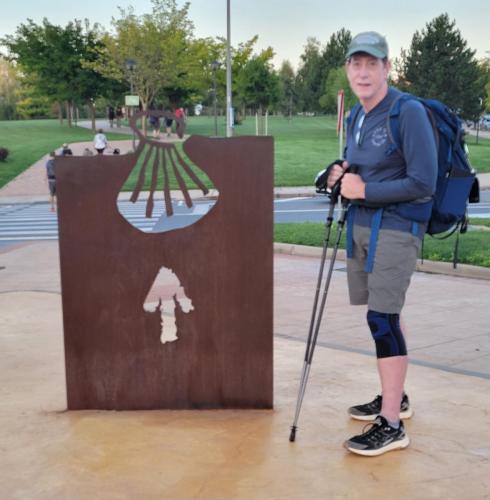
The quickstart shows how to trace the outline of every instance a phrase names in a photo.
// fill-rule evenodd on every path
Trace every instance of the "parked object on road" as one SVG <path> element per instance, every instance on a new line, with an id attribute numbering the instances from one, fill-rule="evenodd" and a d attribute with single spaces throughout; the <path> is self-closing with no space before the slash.
<path id="1" fill-rule="evenodd" d="M 482 117 L 480 124 L 481 128 L 485 130 L 489 130 L 490 128 L 490 114 L 487 114 Z"/>

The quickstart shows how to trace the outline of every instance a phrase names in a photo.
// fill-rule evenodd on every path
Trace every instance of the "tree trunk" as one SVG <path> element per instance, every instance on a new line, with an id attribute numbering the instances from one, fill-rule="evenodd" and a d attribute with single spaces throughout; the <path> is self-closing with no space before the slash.
<path id="1" fill-rule="evenodd" d="M 143 116 L 141 119 L 141 124 L 142 132 L 143 136 L 146 136 L 147 126 L 147 122 L 146 117 Z M 142 110 L 146 112 L 148 109 L 148 101 L 146 101 L 141 98 L 140 97 L 142 105 Z"/>
<path id="2" fill-rule="evenodd" d="M 68 127 L 72 127 L 71 113 L 70 110 L 70 103 L 69 101 L 65 101 L 65 108 L 67 121 Z"/>
<path id="3" fill-rule="evenodd" d="M 57 104 L 58 110 L 58 115 L 61 127 L 63 124 L 63 111 L 61 103 L 58 100 Z"/>
<path id="4" fill-rule="evenodd" d="M 93 131 L 97 130 L 96 129 L 96 124 L 95 109 L 95 105 L 94 103 L 90 98 L 88 102 L 88 107 L 91 120 L 91 126 Z"/>

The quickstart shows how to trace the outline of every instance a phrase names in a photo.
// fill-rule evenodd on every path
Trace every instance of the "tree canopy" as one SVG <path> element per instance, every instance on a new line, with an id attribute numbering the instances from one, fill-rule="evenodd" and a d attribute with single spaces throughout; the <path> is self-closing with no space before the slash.
<path id="1" fill-rule="evenodd" d="M 455 21 L 450 21 L 448 14 L 442 14 L 428 23 L 424 29 L 415 33 L 408 51 L 403 52 L 398 67 L 398 83 L 404 89 L 421 97 L 439 99 L 466 119 L 477 119 L 483 109 L 479 99 L 485 100 L 486 96 L 484 75 L 475 58 L 475 51 L 469 48 L 456 26 Z"/>
<path id="2" fill-rule="evenodd" d="M 95 24 L 92 28 L 88 22 L 82 23 L 79 19 L 69 23 L 64 27 L 53 25 L 45 18 L 40 26 L 30 20 L 18 27 L 15 35 L 7 36 L 2 42 L 8 49 L 10 58 L 16 62 L 34 96 L 37 94 L 51 101 L 74 103 L 88 102 L 92 103 L 98 97 L 111 85 L 111 81 L 101 77 L 86 63 L 96 58 L 96 53 L 101 45 L 99 27 Z"/>
<path id="3" fill-rule="evenodd" d="M 245 106 L 258 110 L 267 109 L 276 104 L 279 99 L 279 78 L 275 72 L 270 61 L 274 55 L 272 49 L 268 48 L 258 55 L 253 57 L 246 63 L 237 76 L 237 100 Z"/>

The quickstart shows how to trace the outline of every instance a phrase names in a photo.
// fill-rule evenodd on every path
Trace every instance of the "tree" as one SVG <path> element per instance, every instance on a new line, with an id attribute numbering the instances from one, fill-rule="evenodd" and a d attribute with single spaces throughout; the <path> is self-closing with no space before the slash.
<path id="1" fill-rule="evenodd" d="M 455 22 L 450 20 L 447 14 L 442 14 L 428 23 L 423 31 L 414 33 L 409 51 L 402 52 L 398 67 L 398 79 L 402 87 L 421 97 L 438 99 L 457 112 L 462 118 L 474 120 L 479 116 L 482 110 L 480 99 L 484 102 L 486 96 L 484 76 L 474 56 L 476 52 L 468 47 L 460 32 L 456 27 Z"/>
<path id="2" fill-rule="evenodd" d="M 2 57 L 0 57 L 0 120 L 11 120 L 16 118 L 16 103 L 18 99 L 18 93 L 20 85 L 20 81 L 16 65 Z"/>
<path id="3" fill-rule="evenodd" d="M 279 107 L 283 114 L 291 118 L 295 104 L 296 95 L 295 86 L 295 75 L 294 70 L 290 62 L 286 60 L 282 64 L 278 74 L 279 78 L 280 96 Z"/>
<path id="4" fill-rule="evenodd" d="M 346 110 L 350 109 L 356 104 L 357 100 L 350 87 L 348 81 L 344 67 L 343 66 L 329 71 L 329 74 L 325 84 L 325 92 L 320 99 L 320 104 L 325 111 L 329 113 L 336 113 L 337 107 L 337 96 L 338 90 L 343 89 L 344 91 L 344 106 Z"/>
<path id="5" fill-rule="evenodd" d="M 133 84 L 134 92 L 139 95 L 143 109 L 147 110 L 149 106 L 164 88 L 177 94 L 177 89 L 190 88 L 192 79 L 190 77 L 196 64 L 195 53 L 192 49 L 193 24 L 188 17 L 189 3 L 185 3 L 182 8 L 178 8 L 176 0 L 152 0 L 152 14 L 135 15 L 132 6 L 128 10 L 120 9 L 120 19 L 113 19 L 114 35 L 106 34 L 103 47 L 94 66 L 102 75 Z M 128 69 L 126 63 L 130 58 L 136 62 L 133 70 Z"/>
<path id="6" fill-rule="evenodd" d="M 16 61 L 27 80 L 33 96 L 46 98 L 51 102 L 58 102 L 61 116 L 61 102 L 65 102 L 68 124 L 71 125 L 71 109 L 74 104 L 85 102 L 92 106 L 95 99 L 101 95 L 113 83 L 97 74 L 89 64 L 95 60 L 102 46 L 101 33 L 97 25 L 90 27 L 88 21 L 82 22 L 78 20 L 68 23 L 64 28 L 52 24 L 45 18 L 41 25 L 37 25 L 31 19 L 17 28 L 15 35 L 6 37 L 3 41 L 10 53 L 11 58 Z"/>
<path id="7" fill-rule="evenodd" d="M 323 110 L 328 112 L 332 112 L 331 106 L 326 108 L 322 103 L 328 102 L 323 97 L 327 91 L 327 84 L 329 77 L 331 71 L 336 71 L 336 75 L 333 80 L 338 80 L 338 77 L 342 75 L 336 69 L 344 65 L 345 60 L 345 56 L 352 39 L 351 32 L 343 28 L 332 34 L 321 55 L 320 63 L 321 65 L 321 84 L 319 94 L 319 103 Z M 345 90 L 349 89 L 348 85 L 343 84 Z M 337 90 L 338 89 L 334 89 L 335 95 Z"/>
<path id="8" fill-rule="evenodd" d="M 320 42 L 315 38 L 309 37 L 303 53 L 300 57 L 301 61 L 296 78 L 296 86 L 298 98 L 298 108 L 302 111 L 313 111 L 317 110 L 319 106 L 318 101 L 320 94 L 322 79 L 321 63 L 320 46 Z"/>
<path id="9" fill-rule="evenodd" d="M 484 105 L 484 111 L 490 112 L 490 58 L 486 57 L 479 62 L 479 66 L 481 71 L 483 75 L 483 78 L 485 82 L 486 98 Z"/>
<path id="10" fill-rule="evenodd" d="M 272 66 L 271 60 L 274 54 L 270 47 L 260 54 L 251 58 L 245 65 L 237 77 L 237 85 L 236 100 L 245 106 L 253 109 L 261 115 L 264 110 L 268 110 L 278 102 L 279 96 L 279 79 Z"/>

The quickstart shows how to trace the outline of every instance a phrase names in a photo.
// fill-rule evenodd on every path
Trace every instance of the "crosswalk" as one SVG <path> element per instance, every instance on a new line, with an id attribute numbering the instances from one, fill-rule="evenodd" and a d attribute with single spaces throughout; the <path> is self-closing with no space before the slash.
<path id="1" fill-rule="evenodd" d="M 48 203 L 34 203 L 0 204 L 0 244 L 7 244 L 13 242 L 39 240 L 56 240 L 58 236 L 58 227 L 57 214 L 49 211 Z M 197 200 L 192 208 L 187 208 L 182 201 L 173 201 L 174 217 L 165 217 L 163 201 L 156 203 L 152 218 L 145 218 L 145 200 L 134 203 L 120 200 L 117 205 L 122 216 L 134 227 L 144 232 L 163 232 L 187 226 L 195 222 L 206 215 L 214 204 L 216 200 Z M 299 222 L 324 222 L 327 210 L 327 205 L 325 199 L 321 197 L 304 197 L 289 199 L 275 199 L 274 204 L 274 223 Z M 470 221 L 477 218 L 490 218 L 490 201 L 484 191 L 482 203 L 469 206 Z"/>
<path id="2" fill-rule="evenodd" d="M 47 203 L 26 203 L 22 204 L 0 205 L 0 242 L 8 242 L 42 240 L 58 240 L 58 221 L 56 212 L 51 212 Z M 121 214 L 131 225 L 144 232 L 162 231 L 169 218 L 165 218 L 163 204 L 156 205 L 151 218 L 145 217 L 145 201 L 135 203 L 120 201 L 118 207 Z M 181 203 L 174 204 L 175 216 L 172 221 L 170 229 L 184 226 L 197 220 L 208 212 L 211 203 L 197 203 L 192 209 L 188 209 Z"/>

